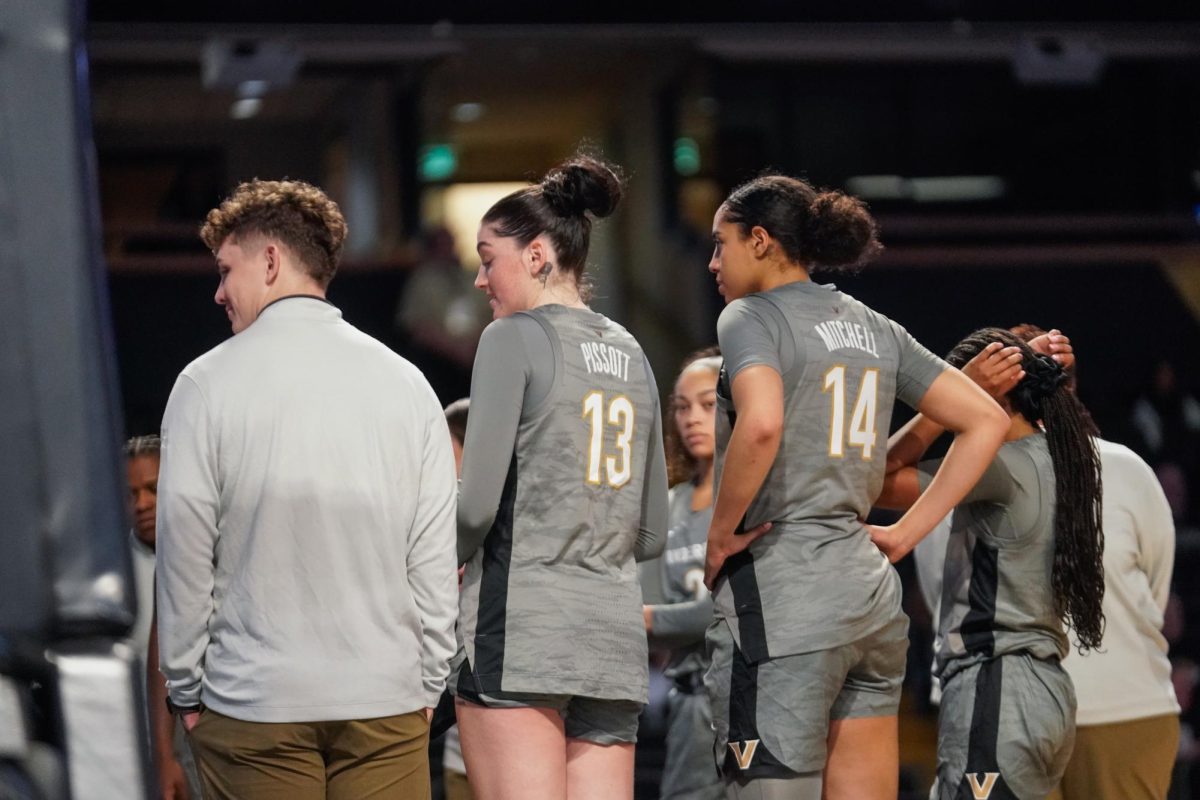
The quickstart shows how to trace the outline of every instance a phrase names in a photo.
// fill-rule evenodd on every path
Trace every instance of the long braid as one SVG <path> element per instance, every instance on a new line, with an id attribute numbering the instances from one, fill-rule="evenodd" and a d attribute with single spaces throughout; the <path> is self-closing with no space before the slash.
<path id="1" fill-rule="evenodd" d="M 1099 648 L 1104 627 L 1101 603 L 1105 589 L 1102 558 L 1104 545 L 1102 527 L 1100 459 L 1077 399 L 1064 385 L 1042 400 L 1042 417 L 1055 470 L 1056 499 L 1054 568 L 1052 580 L 1057 612 L 1075 631 L 1081 651 Z"/>
<path id="2" fill-rule="evenodd" d="M 1090 433 L 1089 419 L 1068 385 L 1067 375 L 1053 359 L 1033 352 L 1024 341 L 1004 329 L 986 328 L 969 335 L 948 355 L 948 361 L 959 368 L 993 342 L 1020 348 L 1025 376 L 1006 396 L 1014 410 L 1035 426 L 1041 421 L 1055 472 L 1055 542 L 1052 585 L 1056 614 L 1076 632 L 1080 651 L 1099 648 L 1105 622 L 1101 607 L 1104 590 L 1100 460 Z"/>

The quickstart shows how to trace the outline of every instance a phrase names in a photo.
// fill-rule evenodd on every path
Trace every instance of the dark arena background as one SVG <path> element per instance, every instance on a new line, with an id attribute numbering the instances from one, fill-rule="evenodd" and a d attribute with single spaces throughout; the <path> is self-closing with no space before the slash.
<path id="1" fill-rule="evenodd" d="M 1078 357 L 1078 391 L 1105 437 L 1135 449 L 1164 480 L 1176 528 L 1176 558 L 1166 630 L 1184 731 L 1170 798 L 1200 797 L 1200 705 L 1191 703 L 1200 671 L 1200 326 L 1200 12 L 1194 3 L 908 2 L 592 3 L 161 2 L 5 0 L 0 13 L 0 218 L 6 237 L 2 378 L 6 523 L 0 527 L 0 680 L 0 779 L 0 797 L 157 798 L 139 715 L 143 704 L 117 646 L 138 610 L 95 587 L 129 584 L 120 441 L 157 432 L 174 379 L 188 363 L 229 336 L 229 322 L 214 301 L 217 268 L 196 233 L 206 213 L 242 180 L 298 178 L 323 186 L 345 211 L 351 234 L 330 298 L 349 321 L 422 367 L 444 405 L 469 392 L 476 232 L 484 209 L 584 145 L 625 166 L 628 186 L 620 211 L 595 230 L 589 265 L 596 308 L 634 332 L 650 356 L 664 397 L 683 355 L 713 342 L 721 302 L 708 271 L 713 213 L 730 188 L 770 168 L 862 197 L 879 222 L 884 254 L 838 286 L 901 324 L 940 355 L 975 327 L 1029 323 L 1068 334 Z M 929 702 L 930 627 L 908 560 L 901 563 L 912 644 L 900 721 L 901 798 L 924 798 L 933 778 L 937 711 Z M 657 798 L 663 753 L 665 680 L 656 672 L 637 747 L 636 797 Z M 127 717 L 124 744 L 90 759 L 78 740 L 105 735 L 71 701 L 105 683 Z M 127 673 L 87 673 L 89 659 L 115 659 Z M 431 748 L 435 799 L 441 796 L 441 743 Z M 144 773 L 146 790 L 110 788 Z M 432 284 L 421 276 L 445 267 L 452 277 Z M 86 769 L 108 774 L 109 783 L 82 781 Z"/>

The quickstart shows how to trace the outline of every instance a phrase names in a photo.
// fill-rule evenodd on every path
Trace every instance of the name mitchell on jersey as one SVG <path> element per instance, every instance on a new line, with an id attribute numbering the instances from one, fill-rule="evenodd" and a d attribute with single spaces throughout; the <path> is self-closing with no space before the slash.
<path id="1" fill-rule="evenodd" d="M 820 337 L 830 352 L 842 348 L 858 349 L 879 358 L 874 332 L 859 323 L 851 323 L 839 320 L 831 320 L 814 325 L 814 330 Z"/>

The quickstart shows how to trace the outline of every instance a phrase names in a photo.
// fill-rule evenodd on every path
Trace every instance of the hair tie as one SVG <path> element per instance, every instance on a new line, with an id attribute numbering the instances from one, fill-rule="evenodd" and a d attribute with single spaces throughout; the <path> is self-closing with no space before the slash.
<path id="1" fill-rule="evenodd" d="M 1025 367 L 1026 374 L 1025 383 L 1032 401 L 1039 404 L 1046 398 L 1050 396 L 1068 381 L 1068 375 L 1061 365 L 1051 357 L 1043 354 L 1035 354 L 1033 359 L 1028 362 Z"/>

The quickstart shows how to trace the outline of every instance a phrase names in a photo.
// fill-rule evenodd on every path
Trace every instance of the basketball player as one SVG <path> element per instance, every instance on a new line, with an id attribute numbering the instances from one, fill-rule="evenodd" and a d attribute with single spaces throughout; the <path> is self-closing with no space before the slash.
<path id="1" fill-rule="evenodd" d="M 1084 412 L 1067 385 L 1067 373 L 1052 358 L 1039 354 L 1010 332 L 991 327 L 971 334 L 956 346 L 947 360 L 968 372 L 1016 376 L 1015 386 L 996 395 L 1012 419 L 1004 442 L 990 466 L 953 513 L 945 558 L 936 669 L 942 690 L 939 724 L 937 778 L 932 796 L 939 800 L 1046 797 L 1062 776 L 1074 742 L 1076 701 L 1071 680 L 1060 664 L 1070 647 L 1062 625 L 1070 624 L 1082 650 L 1098 648 L 1103 628 L 1101 601 L 1104 592 L 1099 459 Z M 918 414 L 889 444 L 889 471 L 878 505 L 904 509 L 917 500 L 939 465 L 936 460 L 913 466 L 943 428 Z M 877 528 L 872 535 L 883 551 L 896 559 L 896 537 Z"/>
<path id="2" fill-rule="evenodd" d="M 647 697 L 647 647 L 635 561 L 658 556 L 666 539 L 666 475 L 657 387 L 639 343 L 623 328 L 587 307 L 582 284 L 592 218 L 610 215 L 620 198 L 621 183 L 611 167 L 591 157 L 579 156 L 550 171 L 540 183 L 501 198 L 484 216 L 477 239 L 481 265 L 475 285 L 487 293 L 495 320 L 484 332 L 476 355 L 458 511 L 460 563 L 466 563 L 461 600 L 460 651 L 454 691 L 464 755 L 474 791 L 483 800 L 516 798 L 631 799 L 638 714 Z"/>
<path id="3" fill-rule="evenodd" d="M 706 578 L 713 587 L 717 620 L 707 635 L 713 662 L 705 681 L 713 704 L 718 751 L 731 798 L 895 799 L 898 789 L 897 712 L 907 647 L 907 618 L 900 608 L 900 582 L 862 524 L 883 482 L 887 428 L 896 398 L 929 414 L 958 434 L 945 464 L 924 496 L 894 527 L 898 538 L 918 540 L 963 497 L 991 460 L 1009 423 L 998 405 L 969 380 L 919 345 L 902 327 L 839 291 L 810 281 L 811 270 L 859 263 L 879 249 L 873 220 L 860 202 L 839 192 L 818 192 L 802 180 L 777 175 L 760 177 L 734 190 L 714 215 L 712 271 L 728 304 L 717 325 L 725 365 L 718 390 L 716 503 L 707 544 Z"/>
<path id="4" fill-rule="evenodd" d="M 707 664 L 703 636 L 713 617 L 711 596 L 703 583 L 704 549 L 712 514 L 716 387 L 721 361 L 714 347 L 689 357 L 677 378 L 671 398 L 671 411 L 666 440 L 671 482 L 668 541 L 662 558 L 642 564 L 645 623 L 652 647 L 670 650 L 670 661 L 664 673 L 674 684 L 668 696 L 666 751 L 660 788 L 660 800 L 716 800 L 724 796 L 724 787 L 715 770 L 712 757 L 713 738 L 711 709 L 702 681 Z"/>

